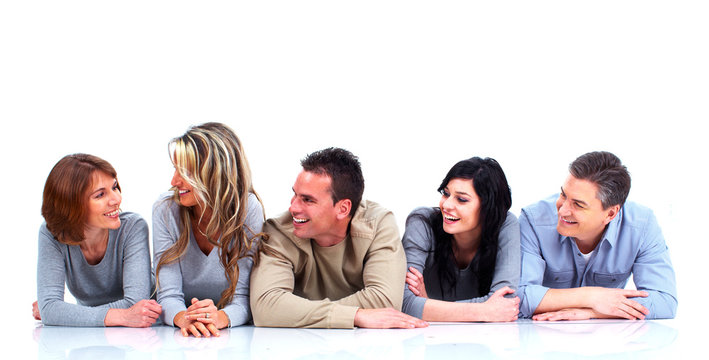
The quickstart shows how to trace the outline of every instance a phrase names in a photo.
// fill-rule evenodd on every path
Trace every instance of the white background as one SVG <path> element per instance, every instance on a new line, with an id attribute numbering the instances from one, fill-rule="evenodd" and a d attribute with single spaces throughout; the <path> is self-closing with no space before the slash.
<path id="1" fill-rule="evenodd" d="M 302 156 L 328 146 L 346 147 L 360 157 L 366 181 L 365 196 L 393 210 L 400 225 L 415 206 L 437 205 L 439 182 L 454 162 L 474 155 L 496 157 L 506 172 L 513 193 L 513 211 L 558 191 L 570 161 L 589 150 L 609 150 L 619 155 L 634 177 L 630 198 L 653 208 L 663 229 L 675 266 L 679 287 L 679 317 L 688 319 L 704 307 L 707 242 L 707 130 L 702 127 L 709 116 L 709 13 L 703 1 L 500 1 L 496 2 L 442 1 L 257 1 L 253 2 L 119 1 L 4 1 L 0 6 L 0 140 L 2 205 L 0 211 L 3 245 L 0 263 L 3 313 L 26 339 L 32 326 L 29 307 L 36 295 L 36 249 L 43 184 L 52 166 L 65 154 L 84 151 L 105 158 L 117 169 L 123 192 L 122 210 L 140 213 L 150 223 L 152 202 L 169 187 L 172 171 L 166 144 L 193 124 L 209 121 L 227 122 L 241 137 L 253 171 L 255 187 L 263 199 L 268 217 L 286 210 Z"/>

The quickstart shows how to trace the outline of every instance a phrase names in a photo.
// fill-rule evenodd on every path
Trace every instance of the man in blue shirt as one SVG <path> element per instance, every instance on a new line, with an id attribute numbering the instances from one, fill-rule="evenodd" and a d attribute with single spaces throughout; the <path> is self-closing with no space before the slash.
<path id="1" fill-rule="evenodd" d="M 626 200 L 630 189 L 630 176 L 626 168 L 616 156 L 608 152 L 591 152 L 577 158 L 569 167 L 569 175 L 562 186 L 558 197 L 554 196 L 522 209 L 520 219 L 522 268 L 519 288 L 521 316 L 541 320 L 578 320 L 594 318 L 654 319 L 675 317 L 677 304 L 675 276 L 661 230 L 651 210 Z M 637 290 L 624 289 L 631 272 Z"/>

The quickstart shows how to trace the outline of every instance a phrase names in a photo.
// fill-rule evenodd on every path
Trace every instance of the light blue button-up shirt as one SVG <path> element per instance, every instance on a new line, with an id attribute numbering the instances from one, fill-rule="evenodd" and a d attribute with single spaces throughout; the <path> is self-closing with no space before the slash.
<path id="1" fill-rule="evenodd" d="M 637 289 L 648 292 L 649 296 L 645 298 L 632 298 L 650 311 L 645 319 L 674 318 L 677 306 L 675 275 L 661 230 L 652 211 L 646 207 L 627 201 L 618 214 L 607 226 L 602 238 L 589 261 L 585 262 L 573 238 L 560 235 L 556 229 L 558 218 L 556 203 L 557 196 L 553 196 L 522 209 L 519 220 L 521 236 L 521 253 L 522 267 L 518 294 L 521 298 L 520 317 L 531 317 L 549 288 L 571 288 L 587 286 L 597 286 L 613 288 L 624 288 L 631 273 Z"/>

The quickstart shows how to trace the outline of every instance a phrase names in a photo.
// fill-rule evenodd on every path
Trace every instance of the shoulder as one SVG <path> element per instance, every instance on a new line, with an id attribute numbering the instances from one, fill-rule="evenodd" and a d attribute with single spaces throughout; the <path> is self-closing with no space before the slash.
<path id="1" fill-rule="evenodd" d="M 268 240 L 264 241 L 269 245 L 276 246 L 283 244 L 293 243 L 299 246 L 301 246 L 307 241 L 297 238 L 293 233 L 294 228 L 292 222 L 292 215 L 287 211 L 276 217 L 267 219 L 263 227 L 263 232 L 268 235 Z"/>
<path id="2" fill-rule="evenodd" d="M 247 211 L 249 215 L 249 216 L 253 214 L 257 214 L 260 216 L 262 216 L 264 212 L 263 206 L 261 202 L 258 198 L 254 193 L 249 193 L 247 207 L 248 205 Z"/>
<path id="3" fill-rule="evenodd" d="M 648 207 L 632 202 L 626 202 L 623 206 L 620 215 L 612 222 L 618 227 L 617 232 L 629 231 L 635 234 L 633 237 L 644 237 L 647 235 L 653 235 L 660 232 L 660 228 L 653 211 Z"/>
<path id="4" fill-rule="evenodd" d="M 173 192 L 165 192 L 160 195 L 153 205 L 153 216 L 156 214 L 161 214 L 171 212 L 177 212 L 179 209 L 179 205 L 173 200 L 173 196 L 174 196 Z"/>
<path id="5" fill-rule="evenodd" d="M 47 227 L 46 222 L 43 222 L 40 227 L 38 236 L 39 246 L 50 246 L 54 247 L 59 248 L 63 245 L 56 240 L 54 236 Z"/>
<path id="6" fill-rule="evenodd" d="M 393 213 L 380 205 L 372 201 L 364 200 L 360 204 L 353 217 L 350 223 L 350 236 L 363 238 L 374 239 L 377 233 L 384 229 L 391 228 L 396 228 L 396 223 Z"/>
<path id="7" fill-rule="evenodd" d="M 557 195 L 552 195 L 534 204 L 524 207 L 521 211 L 520 218 L 524 218 L 533 226 L 556 226 L 558 220 L 556 204 Z"/>
<path id="8" fill-rule="evenodd" d="M 146 222 L 139 214 L 131 212 L 122 212 L 119 216 L 121 223 L 118 238 L 121 239 L 126 238 L 126 241 L 139 241 L 143 240 L 147 241 L 148 237 L 148 226 Z"/>
<path id="9" fill-rule="evenodd" d="M 126 227 L 139 226 L 147 228 L 147 224 L 143 217 L 136 213 L 130 212 L 122 212 L 119 216 L 121 223 L 121 227 Z"/>

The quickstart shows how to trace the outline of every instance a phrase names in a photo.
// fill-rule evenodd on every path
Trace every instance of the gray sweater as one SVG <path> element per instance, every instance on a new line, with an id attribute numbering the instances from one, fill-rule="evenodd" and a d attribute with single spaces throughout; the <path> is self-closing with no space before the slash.
<path id="1" fill-rule="evenodd" d="M 495 269 L 489 294 L 479 294 L 477 277 L 470 264 L 464 269 L 457 271 L 455 290 L 451 289 L 451 284 L 443 284 L 444 293 L 441 293 L 441 286 L 438 275 L 438 265 L 434 261 L 435 240 L 433 231 L 426 221 L 420 217 L 428 218 L 438 210 L 430 207 L 421 207 L 414 210 L 407 219 L 405 232 L 402 240 L 407 259 L 407 268 L 413 267 L 423 274 L 425 287 L 429 298 L 437 300 L 480 303 L 486 301 L 495 291 L 507 286 L 516 289 L 519 283 L 520 271 L 520 239 L 519 224 L 516 216 L 509 211 L 498 238 L 498 249 Z M 408 285 L 404 284 L 405 288 L 402 312 L 421 319 L 426 298 L 416 296 L 408 289 Z"/>
<path id="2" fill-rule="evenodd" d="M 221 293 L 228 287 L 228 282 L 219 259 L 219 248 L 215 246 L 207 256 L 200 249 L 192 232 L 186 252 L 178 261 L 165 265 L 160 269 L 157 296 L 157 301 L 162 307 L 161 318 L 165 324 L 172 325 L 176 314 L 185 310 L 191 303 L 191 298 L 204 299 L 212 299 L 215 305 L 221 297 Z M 181 221 L 179 215 L 179 205 L 171 199 L 173 193 L 164 193 L 155 203 L 153 209 L 153 234 L 154 266 L 156 267 L 163 253 L 178 240 L 181 229 Z M 239 276 L 235 293 L 231 303 L 222 309 L 228 316 L 232 327 L 241 325 L 252 319 L 249 304 L 249 287 L 250 275 L 253 262 L 250 257 L 238 260 Z M 251 238 L 262 231 L 264 217 L 263 208 L 255 195 L 250 193 L 245 224 L 247 237 Z M 252 246 L 252 252 L 257 251 L 257 241 Z"/>
<path id="3" fill-rule="evenodd" d="M 109 308 L 129 308 L 140 300 L 149 298 L 151 289 L 150 260 L 147 223 L 138 214 L 127 212 L 120 214 L 121 226 L 115 230 L 109 230 L 109 238 L 105 255 L 97 265 L 88 264 L 79 246 L 62 244 L 57 241 L 44 224 L 40 227 L 39 235 L 37 277 L 37 297 L 42 322 L 46 325 L 71 326 L 104 326 L 104 320 Z M 64 283 L 79 304 L 64 302 Z"/>

